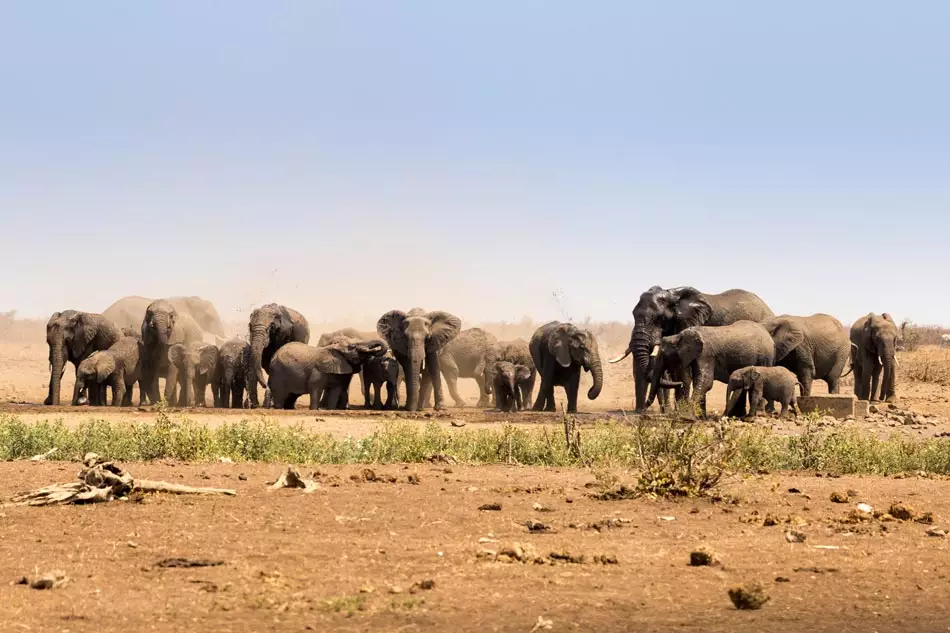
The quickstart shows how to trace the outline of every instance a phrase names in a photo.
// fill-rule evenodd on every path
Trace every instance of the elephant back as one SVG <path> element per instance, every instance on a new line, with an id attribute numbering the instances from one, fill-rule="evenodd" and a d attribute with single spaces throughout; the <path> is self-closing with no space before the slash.
<path id="1" fill-rule="evenodd" d="M 179 312 L 170 338 L 170 344 L 182 343 L 186 345 L 196 343 L 202 343 L 204 339 L 204 332 L 191 315 L 186 313 Z"/>
<path id="2" fill-rule="evenodd" d="M 713 326 L 720 326 L 729 325 L 741 320 L 761 322 L 773 317 L 774 313 L 765 302 L 755 293 L 741 289 L 730 289 L 718 294 L 703 294 L 711 309 L 709 316 L 704 325 Z"/>
<path id="3" fill-rule="evenodd" d="M 113 322 L 121 329 L 128 328 L 140 330 L 147 308 L 154 300 L 139 296 L 127 296 L 119 299 L 103 311 L 103 316 Z"/>

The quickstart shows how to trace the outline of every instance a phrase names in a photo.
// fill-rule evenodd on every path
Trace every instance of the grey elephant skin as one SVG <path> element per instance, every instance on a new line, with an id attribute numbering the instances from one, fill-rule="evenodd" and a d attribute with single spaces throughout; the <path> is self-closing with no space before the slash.
<path id="1" fill-rule="evenodd" d="M 251 313 L 249 320 L 249 341 L 251 348 L 251 364 L 248 372 L 249 378 L 247 383 L 248 401 L 250 408 L 259 407 L 257 386 L 267 387 L 264 371 L 269 372 L 270 360 L 282 346 L 292 342 L 307 344 L 310 338 L 310 329 L 307 319 L 297 311 L 282 305 L 271 303 L 256 309 Z"/>
<path id="2" fill-rule="evenodd" d="M 405 378 L 401 367 L 390 349 L 383 356 L 375 356 L 364 362 L 359 373 L 365 408 L 371 408 L 377 410 L 390 410 L 399 407 L 398 388 L 399 381 Z M 341 339 L 350 339 L 366 341 L 377 339 L 380 335 L 376 332 L 361 331 L 354 328 L 344 328 L 321 335 L 317 347 L 323 347 Z M 382 399 L 382 388 L 384 384 L 387 389 L 385 404 Z"/>
<path id="3" fill-rule="evenodd" d="M 211 334 L 223 340 L 225 336 L 224 327 L 218 312 L 213 304 L 208 300 L 194 296 L 183 297 L 179 296 L 164 298 L 181 314 L 189 314 L 203 331 Z M 156 300 L 138 296 L 129 296 L 121 298 L 108 307 L 102 314 L 113 321 L 118 327 L 140 329 L 143 320 L 148 306 Z"/>
<path id="4" fill-rule="evenodd" d="M 532 371 L 529 367 L 522 365 L 516 365 L 508 361 L 499 361 L 493 364 L 492 375 L 492 389 L 495 396 L 496 408 L 504 412 L 513 412 L 525 410 L 526 406 L 523 396 L 522 386 L 531 378 Z"/>
<path id="5" fill-rule="evenodd" d="M 271 360 L 268 384 L 275 408 L 293 409 L 298 398 L 307 393 L 310 397 L 310 409 L 319 409 L 322 401 L 330 408 L 336 408 L 345 402 L 343 392 L 353 374 L 359 371 L 360 365 L 371 357 L 383 355 L 388 348 L 383 340 L 360 341 L 349 339 L 337 341 L 325 347 L 315 347 L 301 343 L 293 342 L 282 346 Z M 329 392 L 326 401 L 324 397 L 325 390 Z"/>
<path id="6" fill-rule="evenodd" d="M 403 368 L 407 389 L 407 410 L 418 411 L 425 400 L 425 390 L 431 386 L 434 390 L 435 410 L 444 409 L 439 356 L 442 349 L 461 332 L 461 320 L 452 314 L 442 311 L 426 311 L 420 308 L 415 308 L 407 312 L 393 310 L 382 315 L 377 322 L 377 332 L 389 345 L 395 357 Z"/>
<path id="7" fill-rule="evenodd" d="M 172 345 L 198 343 L 203 342 L 203 331 L 189 314 L 180 314 L 172 304 L 164 300 L 153 301 L 147 308 L 141 326 L 144 354 L 142 366 L 142 383 L 146 386 L 141 392 L 140 404 L 144 405 L 148 401 L 155 405 L 160 401 L 159 380 L 163 376 L 165 380 L 164 398 L 167 403 L 174 406 L 178 399 L 178 371 L 176 365 L 169 362 L 169 349 Z"/>
<path id="8" fill-rule="evenodd" d="M 475 380 L 479 390 L 479 399 L 476 406 L 481 407 L 487 406 L 489 401 L 489 392 L 484 374 L 485 356 L 487 352 L 498 340 L 495 336 L 480 328 L 469 328 L 462 331 L 441 350 L 439 357 L 439 363 L 441 374 L 457 407 L 462 408 L 466 406 L 466 401 L 459 395 L 457 383 L 459 378 L 469 378 Z M 428 398 L 423 403 L 424 408 L 428 406 Z"/>
<path id="9" fill-rule="evenodd" d="M 727 385 L 727 402 L 724 415 L 728 416 L 741 396 L 747 395 L 750 403 L 749 416 L 754 417 L 757 413 L 759 405 L 763 399 L 767 401 L 769 411 L 774 410 L 774 403 L 778 401 L 782 405 L 780 417 L 785 417 L 789 410 L 798 414 L 796 388 L 803 388 L 796 375 L 790 370 L 784 367 L 765 367 L 753 366 L 737 370 L 730 375 Z"/>
<path id="10" fill-rule="evenodd" d="M 179 407 L 207 406 L 206 395 L 208 386 L 211 386 L 214 407 L 221 407 L 220 392 L 221 394 L 220 375 L 218 371 L 219 349 L 215 345 L 198 341 L 171 345 L 168 351 L 168 361 L 177 371 L 180 393 L 178 403 Z"/>
<path id="11" fill-rule="evenodd" d="M 510 384 L 508 368 L 503 372 L 505 391 L 513 387 L 517 392 L 515 400 L 519 409 L 523 410 L 532 407 L 532 397 L 537 375 L 537 371 L 528 343 L 520 338 L 513 341 L 499 342 L 491 346 L 485 353 L 483 370 L 484 374 L 483 380 L 490 395 L 494 395 L 496 408 L 501 408 L 498 398 L 498 390 L 495 385 L 498 373 L 499 363 L 509 363 L 511 367 L 511 375 L 514 379 L 514 387 Z"/>
<path id="12" fill-rule="evenodd" d="M 633 373 L 635 385 L 635 412 L 642 413 L 646 408 L 647 392 L 652 376 L 652 355 L 661 338 L 673 335 L 693 326 L 726 326 L 741 320 L 760 322 L 772 317 L 774 313 L 757 294 L 741 289 L 730 289 L 718 294 L 708 294 L 687 286 L 669 289 L 653 286 L 641 295 L 633 311 L 635 322 L 628 347 L 623 355 L 610 362 L 618 362 L 629 355 L 633 354 Z M 678 376 L 683 383 L 676 394 L 683 399 L 689 392 L 689 376 Z"/>
<path id="13" fill-rule="evenodd" d="M 538 395 L 533 407 L 533 411 L 555 411 L 554 386 L 561 386 L 565 389 L 567 400 L 567 412 L 572 413 L 576 412 L 581 371 L 590 371 L 594 383 L 587 393 L 588 400 L 595 400 L 600 394 L 603 384 L 603 373 L 598 344 L 593 334 L 588 330 L 579 328 L 573 324 L 553 321 L 538 328 L 533 335 L 529 343 L 531 357 L 541 376 L 541 384 Z"/>
<path id="14" fill-rule="evenodd" d="M 814 380 L 825 380 L 830 394 L 840 393 L 840 382 L 848 365 L 851 347 L 848 332 L 839 320 L 829 315 L 819 313 L 807 317 L 783 315 L 768 319 L 762 323 L 772 337 L 775 347 L 774 365 L 785 367 L 792 371 L 803 388 L 803 395 L 810 396 Z"/>
<path id="15" fill-rule="evenodd" d="M 646 407 L 651 405 L 662 383 L 661 378 L 663 372 L 669 369 L 672 376 L 683 375 L 688 376 L 692 379 L 693 391 L 689 399 L 691 412 L 699 405 L 702 415 L 706 415 L 706 395 L 716 380 L 727 384 L 733 372 L 748 366 L 774 366 L 774 345 L 770 334 L 763 325 L 750 321 L 739 321 L 728 326 L 706 326 L 690 327 L 678 334 L 662 338 L 653 363 L 653 378 Z M 745 415 L 745 397 L 738 401 L 739 415 Z"/>
<path id="16" fill-rule="evenodd" d="M 219 350 L 219 358 L 217 368 L 218 375 L 216 381 L 220 386 L 219 406 L 227 408 L 242 408 L 250 364 L 250 344 L 242 339 L 234 338 L 222 344 Z"/>
<path id="17" fill-rule="evenodd" d="M 899 338 L 899 330 L 892 317 L 887 313 L 878 314 L 870 313 L 854 322 L 851 328 L 850 339 L 853 345 L 852 360 L 854 375 L 854 392 L 859 400 L 877 401 L 882 399 L 888 402 L 897 401 L 896 386 L 896 354 Z"/>
<path id="18" fill-rule="evenodd" d="M 89 403 L 96 406 L 106 406 L 106 388 L 112 388 L 112 406 L 131 406 L 133 386 L 141 379 L 141 360 L 144 349 L 141 339 L 137 337 L 123 336 L 105 351 L 96 351 L 79 364 L 74 391 L 74 400 L 81 400 L 84 392 L 88 393 Z"/>
<path id="19" fill-rule="evenodd" d="M 368 340 L 378 339 L 379 334 L 375 332 L 363 331 L 349 327 L 322 334 L 318 340 L 317 347 L 324 347 L 339 339 Z M 381 368 L 382 358 L 378 358 L 367 362 L 359 372 L 360 380 L 360 390 L 364 397 L 364 407 L 369 408 L 374 404 L 370 394 L 370 384 L 367 377 L 367 371 L 377 376 L 389 371 Z"/>
<path id="20" fill-rule="evenodd" d="M 52 314 L 47 324 L 46 333 L 49 350 L 50 377 L 48 395 L 43 404 L 48 405 L 60 405 L 61 381 L 67 361 L 71 363 L 78 369 L 79 364 L 95 352 L 107 350 L 121 338 L 121 330 L 104 315 L 70 310 Z M 79 405 L 78 397 L 74 395 L 72 405 Z"/>

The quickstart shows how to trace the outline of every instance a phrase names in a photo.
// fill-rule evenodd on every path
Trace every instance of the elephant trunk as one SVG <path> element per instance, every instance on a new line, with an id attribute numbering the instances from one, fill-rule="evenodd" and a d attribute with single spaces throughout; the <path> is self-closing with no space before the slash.
<path id="1" fill-rule="evenodd" d="M 49 404 L 58 406 L 60 403 L 61 379 L 63 375 L 67 358 L 66 349 L 62 341 L 57 341 L 52 344 L 50 352 L 50 392 Z"/>
<path id="2" fill-rule="evenodd" d="M 182 384 L 182 406 L 189 407 L 193 407 L 195 402 L 194 389 L 195 367 L 191 365 L 186 365 L 183 369 L 183 375 L 180 381 Z"/>
<path id="3" fill-rule="evenodd" d="M 881 362 L 883 366 L 883 372 L 881 388 L 881 400 L 885 401 L 893 399 L 896 394 L 896 354 L 893 346 L 887 346 L 882 352 L 880 356 Z"/>
<path id="4" fill-rule="evenodd" d="M 661 376 L 664 370 L 662 359 L 659 357 L 653 362 L 653 369 L 652 380 L 649 386 L 649 396 L 645 404 L 644 409 L 649 408 L 653 403 L 656 397 L 658 391 L 661 386 Z"/>
<path id="5" fill-rule="evenodd" d="M 596 341 L 592 341 L 591 350 L 591 360 L 589 369 L 592 375 L 593 383 L 588 392 L 588 400 L 595 400 L 601 392 L 603 385 L 603 373 L 598 346 Z"/>
<path id="6" fill-rule="evenodd" d="M 156 313 L 153 317 L 153 327 L 155 328 L 157 337 L 162 349 L 168 350 L 170 335 L 168 324 L 168 315 L 161 313 Z"/>
<path id="7" fill-rule="evenodd" d="M 655 345 L 659 343 L 661 331 L 656 327 L 644 325 L 634 327 L 629 346 L 633 355 L 633 374 L 635 386 L 635 400 L 636 412 L 641 413 L 650 405 L 646 403 L 647 393 L 650 380 L 651 353 Z"/>
<path id="8" fill-rule="evenodd" d="M 264 377 L 262 361 L 264 347 L 269 343 L 266 327 L 261 326 L 252 328 L 251 333 L 251 368 L 259 384 L 266 389 L 267 383 Z"/>
<path id="9" fill-rule="evenodd" d="M 728 416 L 731 412 L 735 406 L 743 392 L 742 388 L 738 390 L 733 390 L 728 387 L 726 397 L 727 401 L 724 415 Z"/>
<path id="10" fill-rule="evenodd" d="M 407 389 L 407 407 L 409 411 L 415 411 L 420 409 L 420 382 L 425 354 L 424 340 L 417 343 L 413 343 L 408 351 L 410 371 L 405 377 Z"/>

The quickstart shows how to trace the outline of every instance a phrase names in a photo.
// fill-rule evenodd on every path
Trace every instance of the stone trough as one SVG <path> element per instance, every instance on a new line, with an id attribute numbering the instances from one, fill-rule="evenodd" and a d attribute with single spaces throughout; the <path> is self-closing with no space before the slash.
<path id="1" fill-rule="evenodd" d="M 868 413 L 868 401 L 858 401 L 853 394 L 820 394 L 822 395 L 800 396 L 797 400 L 798 406 L 802 413 L 807 414 L 815 412 L 825 415 L 829 415 L 837 419 L 845 419 L 852 415 L 855 420 L 864 419 Z"/>

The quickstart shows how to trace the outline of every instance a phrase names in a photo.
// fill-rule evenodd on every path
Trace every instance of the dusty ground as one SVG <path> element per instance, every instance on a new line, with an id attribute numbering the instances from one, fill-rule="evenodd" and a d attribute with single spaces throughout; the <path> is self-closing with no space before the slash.
<path id="1" fill-rule="evenodd" d="M 930 526 L 912 522 L 839 523 L 860 501 L 885 510 L 896 499 L 934 515 L 936 528 L 949 527 L 948 481 L 917 479 L 817 478 L 813 475 L 768 475 L 730 484 L 728 492 L 740 502 L 627 500 L 602 501 L 591 498 L 595 478 L 590 472 L 501 467 L 373 466 L 377 475 L 393 475 L 398 483 L 355 482 L 361 467 L 321 468 L 321 489 L 309 496 L 295 490 L 269 491 L 265 483 L 280 474 L 279 465 L 130 464 L 133 475 L 238 490 L 237 498 L 149 496 L 138 502 L 47 508 L 2 507 L 0 515 L 0 629 L 14 631 L 323 631 L 531 631 L 540 618 L 551 622 L 551 631 L 945 631 L 950 621 L 950 541 L 925 535 Z M 0 500 L 16 492 L 75 477 L 76 464 L 0 463 Z M 528 564 L 479 559 L 480 549 L 499 550 L 518 542 L 545 559 L 551 552 L 585 556 L 584 563 Z M 736 612 L 726 595 L 731 585 L 761 581 L 771 599 L 760 611 Z M 47 592 L 7 583 L 24 576 L 31 577 L 56 569 L 66 572 L 69 584 Z M 171 556 L 222 561 L 222 566 L 191 569 L 158 569 L 156 563 Z M 807 540 L 794 546 L 785 540 L 786 526 L 762 527 L 768 515 L 794 521 Z M 721 557 L 721 567 L 688 567 L 690 552 L 704 545 Z M 529 533 L 523 523 L 530 519 L 549 524 L 553 533 Z M 831 492 L 855 493 L 846 505 L 829 502 Z M 501 511 L 478 511 L 478 507 L 499 502 Z M 592 561 L 600 555 L 616 558 L 617 565 Z M 616 527 L 587 527 L 614 518 Z M 432 589 L 411 588 L 431 579 Z"/>

